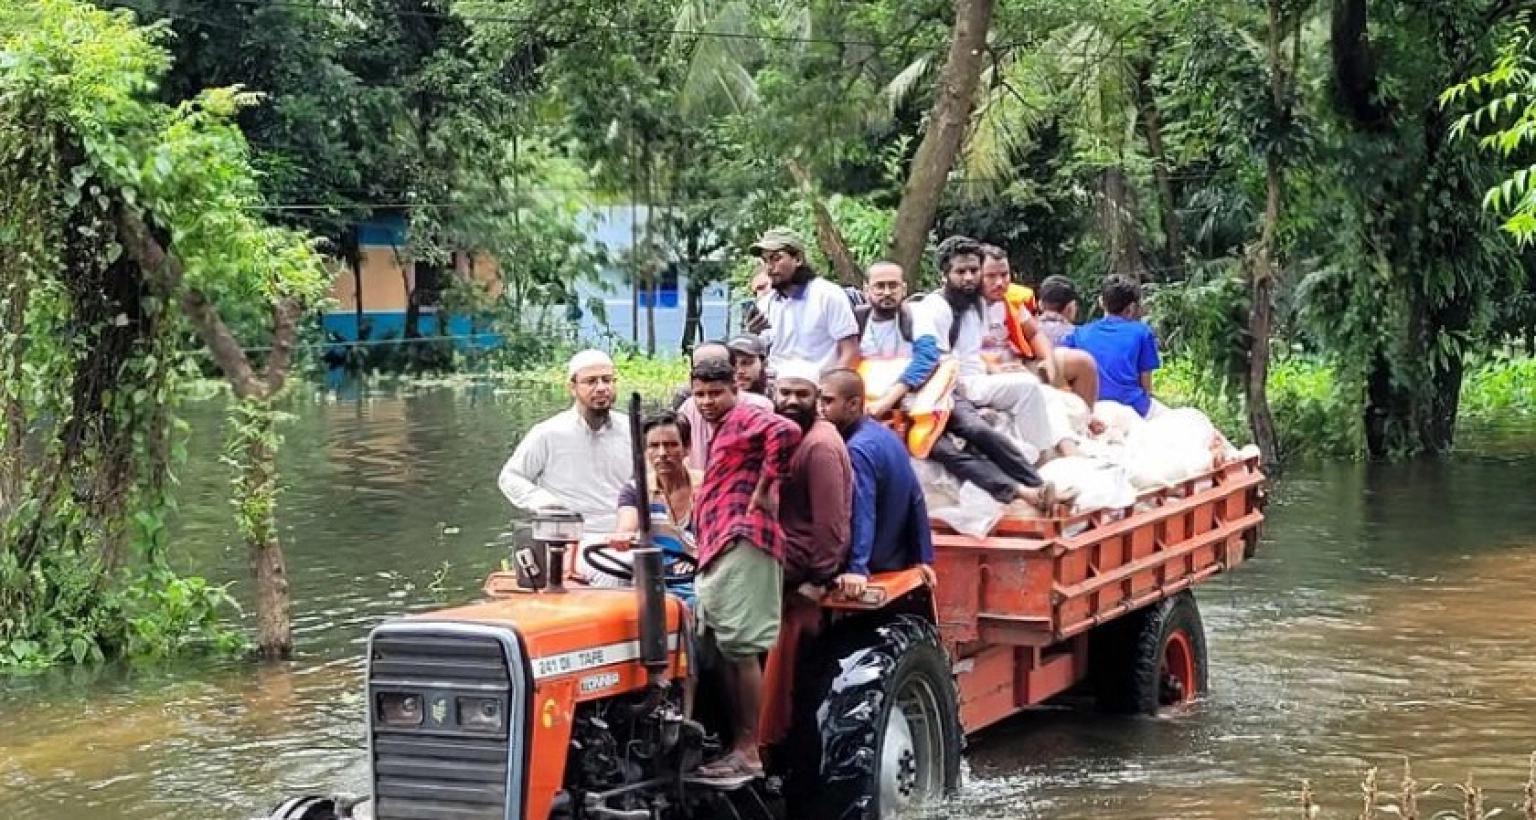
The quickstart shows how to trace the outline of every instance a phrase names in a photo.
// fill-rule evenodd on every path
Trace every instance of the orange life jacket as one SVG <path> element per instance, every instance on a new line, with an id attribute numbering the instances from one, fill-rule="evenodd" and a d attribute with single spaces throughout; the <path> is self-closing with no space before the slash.
<path id="1" fill-rule="evenodd" d="M 1005 294 L 1005 327 L 1010 344 L 1015 354 L 1026 360 L 1036 359 L 1035 353 L 1024 334 L 1020 311 L 1027 308 L 1031 314 L 1038 313 L 1038 303 L 1032 288 L 1019 284 L 1010 284 Z"/>

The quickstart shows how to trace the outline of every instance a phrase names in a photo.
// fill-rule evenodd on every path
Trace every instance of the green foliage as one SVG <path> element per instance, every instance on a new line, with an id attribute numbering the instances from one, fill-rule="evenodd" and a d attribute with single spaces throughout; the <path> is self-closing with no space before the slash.
<path id="1" fill-rule="evenodd" d="M 1364 454 L 1364 440 L 1359 410 L 1360 400 L 1330 366 L 1315 359 L 1287 355 L 1272 362 L 1268 388 L 1280 449 L 1287 460 L 1354 459 Z M 1164 367 L 1154 375 L 1154 393 L 1168 405 L 1200 408 L 1231 441 L 1245 444 L 1249 438 L 1242 394 L 1211 379 L 1205 361 L 1175 355 L 1165 359 Z"/>
<path id="2" fill-rule="evenodd" d="M 184 457 L 185 426 L 174 415 L 191 367 L 185 353 L 191 329 L 174 306 L 188 288 L 217 304 L 269 311 L 278 298 L 313 303 L 328 283 L 318 257 L 302 236 L 264 223 L 251 206 L 260 203 L 244 138 L 230 119 L 254 98 L 235 89 L 214 89 L 173 107 L 149 99 L 170 61 L 157 44 L 164 30 L 135 28 L 128 16 L 65 0 L 41 0 L 0 9 L 0 151 L 9 161 L 0 167 L 0 290 L 7 319 L 0 337 L 0 410 L 4 411 L 5 459 L 0 465 L 0 613 L 0 667 L 171 653 L 202 646 L 225 651 L 241 644 L 217 622 L 228 596 L 197 578 L 178 578 L 169 567 L 165 520 L 174 513 L 174 470 Z M 124 251 L 117 212 L 142 211 L 179 259 L 184 277 L 176 291 L 166 271 L 142 270 Z"/>
<path id="3" fill-rule="evenodd" d="M 1505 34 L 1491 69 L 1445 90 L 1440 97 L 1441 106 L 1477 104 L 1472 110 L 1462 114 L 1452 123 L 1451 136 L 1458 139 L 1484 131 L 1477 144 L 1506 160 L 1518 160 L 1522 165 L 1499 184 L 1489 189 L 1483 199 L 1483 207 L 1503 216 L 1502 229 L 1523 246 L 1536 239 L 1536 189 L 1532 188 L 1530 177 L 1536 165 L 1525 164 L 1536 128 L 1536 61 L 1532 55 L 1533 38 L 1528 19 L 1523 19 Z"/>

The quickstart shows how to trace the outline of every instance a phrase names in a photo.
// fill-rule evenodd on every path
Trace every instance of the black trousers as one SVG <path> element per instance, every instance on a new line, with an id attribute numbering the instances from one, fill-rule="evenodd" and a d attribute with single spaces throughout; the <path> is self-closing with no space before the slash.
<path id="1" fill-rule="evenodd" d="M 943 467 L 961 482 L 969 481 L 988 493 L 1002 504 L 1016 500 L 1018 486 L 1035 487 L 1043 483 L 1037 472 L 1008 437 L 992 428 L 970 400 L 955 395 L 953 411 L 943 434 L 931 450 L 929 458 Z M 965 441 L 963 450 L 954 439 Z"/>

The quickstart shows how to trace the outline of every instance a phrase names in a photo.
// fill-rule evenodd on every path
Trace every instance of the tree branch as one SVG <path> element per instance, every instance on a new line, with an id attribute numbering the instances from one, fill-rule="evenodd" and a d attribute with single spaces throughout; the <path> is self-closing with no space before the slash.
<path id="1" fill-rule="evenodd" d="M 298 329 L 298 319 L 302 311 L 303 306 L 300 300 L 290 297 L 280 299 L 274 309 L 274 334 L 271 351 L 265 366 L 264 377 L 267 395 L 274 395 L 282 389 L 291 365 Z"/>
<path id="2" fill-rule="evenodd" d="M 141 217 L 130 208 L 119 206 L 115 211 L 115 220 L 125 253 L 139 265 L 156 295 L 168 302 L 174 300 L 178 302 L 207 346 L 238 397 L 247 398 L 262 394 L 263 388 L 239 343 L 205 295 L 197 289 L 186 287 L 183 265 L 176 256 L 168 252 Z"/>

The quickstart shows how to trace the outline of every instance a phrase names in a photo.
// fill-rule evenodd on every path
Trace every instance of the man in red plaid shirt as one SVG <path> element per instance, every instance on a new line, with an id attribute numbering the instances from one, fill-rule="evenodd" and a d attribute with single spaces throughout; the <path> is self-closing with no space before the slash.
<path id="1" fill-rule="evenodd" d="M 690 373 L 693 398 L 701 415 L 716 427 L 694 513 L 698 526 L 697 610 L 702 636 L 711 637 L 723 661 L 722 670 L 736 710 L 733 752 L 699 770 L 699 777 L 722 781 L 740 781 L 763 774 L 758 745 L 759 715 L 763 698 L 763 679 L 759 658 L 772 649 L 778 636 L 782 602 L 782 567 L 787 544 L 776 513 L 779 484 L 788 474 L 791 457 L 803 437 L 799 426 L 785 418 L 738 401 L 733 368 L 713 359 L 699 362 Z"/>

